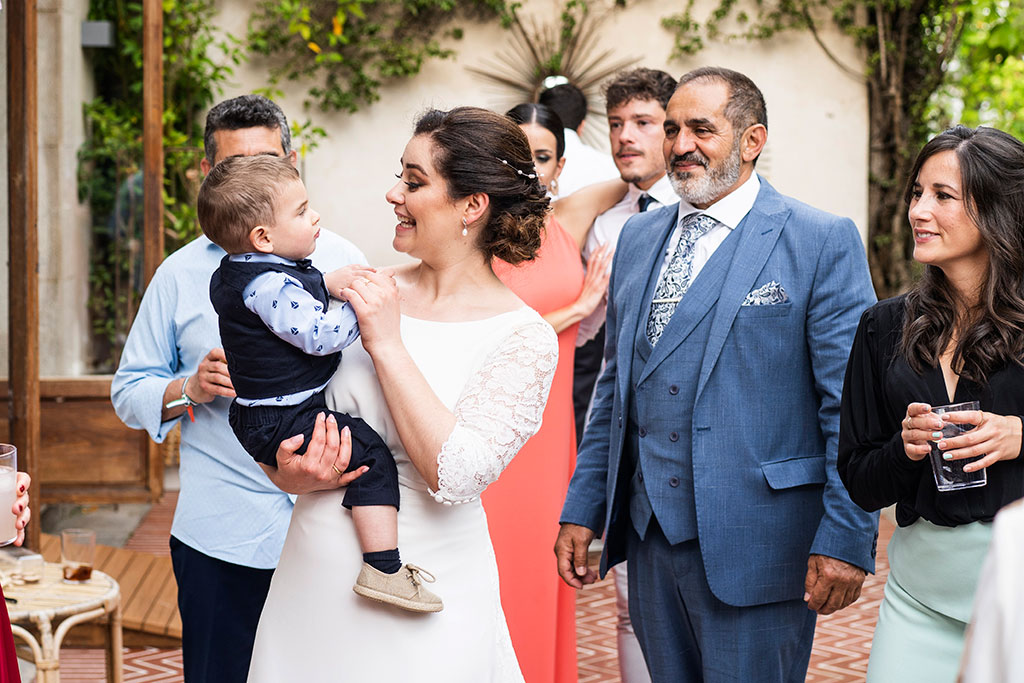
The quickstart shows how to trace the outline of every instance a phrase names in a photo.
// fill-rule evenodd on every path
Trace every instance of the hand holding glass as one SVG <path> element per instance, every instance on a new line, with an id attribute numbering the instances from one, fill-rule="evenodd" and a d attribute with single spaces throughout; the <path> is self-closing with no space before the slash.
<path id="1" fill-rule="evenodd" d="M 944 422 L 941 438 L 931 442 L 930 460 L 937 489 L 944 492 L 985 486 L 987 482 L 986 469 L 969 472 L 964 472 L 964 465 L 982 459 L 985 455 L 955 460 L 945 460 L 937 445 L 938 440 L 952 438 L 975 428 L 975 425 Z M 961 403 L 933 407 L 932 412 L 940 416 L 947 413 L 981 410 L 978 400 Z"/>
<path id="2" fill-rule="evenodd" d="M 14 542 L 17 538 L 18 532 L 16 524 L 17 519 L 12 510 L 17 497 L 17 450 L 15 446 L 8 444 L 0 444 L 0 546 L 4 546 Z"/>

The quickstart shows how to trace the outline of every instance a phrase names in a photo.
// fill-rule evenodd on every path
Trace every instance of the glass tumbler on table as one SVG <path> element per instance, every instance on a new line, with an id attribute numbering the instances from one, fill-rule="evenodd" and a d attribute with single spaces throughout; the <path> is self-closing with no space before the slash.
<path id="1" fill-rule="evenodd" d="M 61 532 L 61 560 L 63 580 L 67 583 L 84 583 L 91 578 L 95 556 L 95 531 L 86 529 L 66 529 Z"/>

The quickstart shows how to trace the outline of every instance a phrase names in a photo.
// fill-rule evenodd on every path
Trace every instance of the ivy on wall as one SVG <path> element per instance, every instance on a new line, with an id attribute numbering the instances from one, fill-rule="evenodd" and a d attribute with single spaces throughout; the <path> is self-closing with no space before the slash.
<path id="1" fill-rule="evenodd" d="M 428 59 L 451 57 L 455 52 L 442 46 L 438 39 L 439 34 L 457 39 L 462 38 L 463 30 L 450 24 L 454 18 L 500 19 L 506 27 L 511 23 L 516 4 L 503 0 L 261 0 L 250 20 L 246 40 L 251 52 L 268 58 L 270 83 L 266 91 L 269 96 L 278 95 L 282 79 L 310 82 L 305 105 L 315 105 L 322 110 L 352 112 L 379 99 L 379 89 L 384 81 L 416 75 Z"/>
<path id="2" fill-rule="evenodd" d="M 89 312 L 93 335 L 90 364 L 100 373 L 113 370 L 142 294 L 142 11 L 140 3 L 129 0 L 90 0 L 89 19 L 112 22 L 116 44 L 111 48 L 93 48 L 87 53 L 98 95 L 83 107 L 86 140 L 79 150 L 78 187 L 80 198 L 88 204 L 92 218 L 89 288 Z M 163 0 L 164 76 L 163 142 L 165 158 L 163 191 L 165 244 L 168 254 L 198 234 L 194 201 L 199 182 L 198 163 L 202 153 L 202 116 L 244 56 L 236 41 L 218 36 L 213 31 L 214 0 Z"/>
<path id="3" fill-rule="evenodd" d="M 875 288 L 880 299 L 905 291 L 916 277 L 911 230 L 907 230 L 903 190 L 915 155 L 934 130 L 934 97 L 949 80 L 948 72 L 966 26 L 979 19 L 986 5 L 1010 6 L 1000 0 L 977 2 L 938 0 L 759 0 L 740 4 L 735 0 L 719 0 L 703 23 L 693 16 L 694 0 L 688 0 L 681 11 L 663 20 L 663 25 L 675 33 L 675 57 L 697 54 L 707 39 L 732 40 L 770 40 L 785 31 L 808 31 L 824 53 L 847 75 L 865 84 L 869 97 L 869 171 L 868 258 Z M 822 35 L 819 27 L 829 24 L 853 39 L 862 52 L 863 60 L 851 65 L 838 58 Z"/>

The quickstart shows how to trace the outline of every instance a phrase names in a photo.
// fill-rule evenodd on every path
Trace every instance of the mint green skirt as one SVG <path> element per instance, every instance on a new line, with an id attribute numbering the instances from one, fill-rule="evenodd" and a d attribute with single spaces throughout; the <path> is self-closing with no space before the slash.
<path id="1" fill-rule="evenodd" d="M 991 523 L 977 522 L 952 528 L 938 526 L 920 519 L 909 527 L 896 529 L 888 546 L 890 570 L 872 643 L 866 683 L 954 683 L 958 673 L 966 629 L 980 572 L 992 535 Z"/>

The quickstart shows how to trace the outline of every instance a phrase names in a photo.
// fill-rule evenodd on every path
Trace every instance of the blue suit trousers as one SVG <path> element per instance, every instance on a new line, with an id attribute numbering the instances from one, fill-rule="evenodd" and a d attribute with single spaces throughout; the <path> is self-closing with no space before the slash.
<path id="1" fill-rule="evenodd" d="M 653 683 L 802 683 L 805 679 L 812 645 L 816 616 L 801 599 L 746 607 L 730 606 L 717 599 L 709 589 L 698 540 L 692 540 L 673 545 L 668 543 L 656 519 L 652 519 L 643 542 L 631 527 L 627 543 L 627 559 L 629 567 L 629 610 Z"/>

